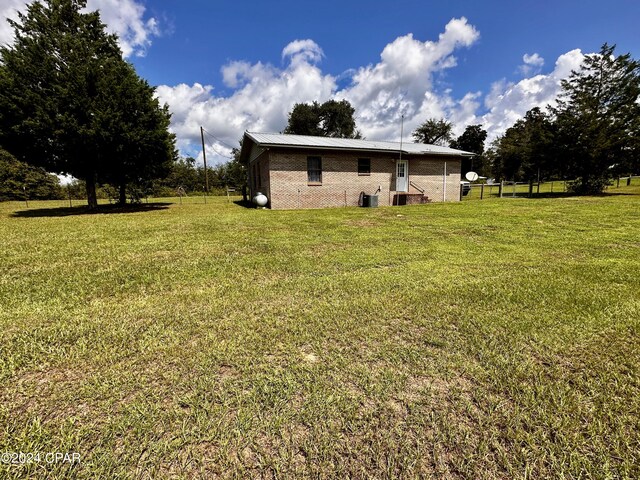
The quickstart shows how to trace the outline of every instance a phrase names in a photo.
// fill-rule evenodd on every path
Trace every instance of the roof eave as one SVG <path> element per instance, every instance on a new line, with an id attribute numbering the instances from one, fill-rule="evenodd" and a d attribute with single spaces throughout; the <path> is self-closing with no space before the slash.
<path id="1" fill-rule="evenodd" d="M 262 142 L 255 142 L 258 146 L 269 148 L 307 149 L 314 150 L 335 150 L 342 151 L 365 152 L 373 152 L 397 154 L 426 156 L 429 155 L 440 156 L 461 157 L 474 156 L 474 153 L 460 151 L 455 153 L 451 152 L 431 152 L 427 151 L 421 152 L 413 152 L 405 150 L 378 149 L 374 148 L 357 148 L 337 146 L 318 146 L 285 144 Z"/>

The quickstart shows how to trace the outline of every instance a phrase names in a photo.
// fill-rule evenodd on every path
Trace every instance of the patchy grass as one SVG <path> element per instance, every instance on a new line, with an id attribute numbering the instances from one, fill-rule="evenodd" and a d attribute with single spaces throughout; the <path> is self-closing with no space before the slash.
<path id="1" fill-rule="evenodd" d="M 0 266 L 0 452 L 79 452 L 81 463 L 0 465 L 3 478 L 234 478 L 239 477 L 302 478 L 636 478 L 640 477 L 640 188 L 629 187 L 599 198 L 509 199 L 371 209 L 350 208 L 306 211 L 247 210 L 222 198 L 136 210 L 90 215 L 54 202 L 6 203 L 0 205 Z"/>

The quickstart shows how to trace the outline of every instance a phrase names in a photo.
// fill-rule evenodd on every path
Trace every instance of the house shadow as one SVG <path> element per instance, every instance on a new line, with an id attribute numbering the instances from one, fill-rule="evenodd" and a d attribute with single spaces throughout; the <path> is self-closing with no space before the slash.
<path id="1" fill-rule="evenodd" d="M 518 195 L 517 197 L 520 198 L 543 199 L 544 198 L 560 198 L 575 197 L 576 195 L 575 193 L 565 192 L 545 192 L 541 193 L 533 193 L 532 197 L 527 194 Z"/>
<path id="2" fill-rule="evenodd" d="M 627 196 L 638 196 L 638 194 L 629 192 L 604 192 L 597 194 L 582 194 L 567 192 L 547 192 L 538 194 L 534 193 L 532 197 L 524 196 L 518 196 L 518 198 L 530 198 L 534 199 L 547 198 L 556 198 L 579 197 L 604 197 Z"/>
<path id="3" fill-rule="evenodd" d="M 246 208 L 254 209 L 255 208 L 255 204 L 248 200 L 244 200 L 240 199 L 241 200 L 234 200 L 233 203 L 239 206 Z"/>
<path id="4" fill-rule="evenodd" d="M 81 215 L 123 214 L 155 211 L 167 209 L 173 203 L 165 202 L 160 202 L 156 203 L 145 204 L 111 205 L 100 205 L 94 210 L 89 209 L 88 206 L 63 207 L 31 209 L 16 211 L 11 216 L 17 218 L 57 217 L 63 217 Z"/>

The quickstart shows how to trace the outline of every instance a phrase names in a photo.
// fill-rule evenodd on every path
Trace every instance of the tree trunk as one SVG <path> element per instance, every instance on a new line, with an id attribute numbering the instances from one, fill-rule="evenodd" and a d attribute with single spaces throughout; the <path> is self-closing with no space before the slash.
<path id="1" fill-rule="evenodd" d="M 96 182 L 94 174 L 89 174 L 86 179 L 86 191 L 89 210 L 93 210 L 97 209 L 98 204 L 97 200 L 96 189 Z"/>
<path id="2" fill-rule="evenodd" d="M 119 197 L 118 204 L 121 205 L 125 205 L 126 203 L 126 185 L 123 183 L 119 185 Z"/>

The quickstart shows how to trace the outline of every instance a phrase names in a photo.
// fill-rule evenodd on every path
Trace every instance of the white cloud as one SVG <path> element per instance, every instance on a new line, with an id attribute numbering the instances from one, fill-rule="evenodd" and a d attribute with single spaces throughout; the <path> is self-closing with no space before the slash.
<path id="1" fill-rule="evenodd" d="M 107 26 L 107 31 L 119 35 L 119 42 L 124 57 L 137 56 L 144 56 L 153 39 L 161 34 L 158 20 L 153 17 L 145 17 L 145 7 L 135 0 L 88 0 L 87 7 L 89 11 L 99 10 L 103 21 Z M 13 42 L 13 30 L 5 19 L 9 18 L 16 19 L 16 11 L 26 11 L 26 5 L 31 2 L 24 0 L 2 0 L 0 7 L 0 44 Z"/>
<path id="2" fill-rule="evenodd" d="M 221 69 L 224 85 L 235 90 L 230 96 L 217 96 L 211 86 L 193 85 L 163 86 L 158 89 L 158 97 L 169 104 L 173 114 L 172 128 L 179 138 L 179 146 L 185 154 L 200 154 L 199 128 L 201 124 L 222 141 L 207 138 L 212 148 L 207 154 L 219 162 L 226 159 L 215 153 L 230 154 L 227 144 L 236 146 L 244 130 L 278 132 L 286 126 L 288 113 L 296 102 L 325 101 L 332 98 L 349 100 L 355 109 L 358 128 L 369 139 L 393 140 L 399 138 L 401 118 L 404 114 L 404 138 L 409 139 L 412 131 L 428 117 L 445 118 L 454 123 L 454 134 L 460 134 L 469 124 L 482 124 L 488 131 L 490 140 L 502 133 L 531 108 L 553 104 L 560 90 L 561 81 L 580 65 L 583 56 L 580 50 L 570 51 L 558 57 L 553 72 L 531 76 L 514 83 L 503 80 L 495 82 L 488 93 L 470 92 L 456 100 L 450 90 L 438 90 L 437 76 L 456 65 L 455 50 L 473 45 L 479 37 L 478 31 L 463 18 L 451 20 L 437 41 L 419 41 L 410 34 L 397 38 L 383 49 L 378 63 L 352 70 L 347 73 L 352 82 L 339 91 L 336 78 L 321 71 L 317 64 L 323 56 L 321 48 L 312 40 L 295 40 L 283 49 L 282 58 L 288 62 L 282 69 L 263 63 L 231 62 Z M 541 69 L 545 62 L 537 53 L 522 57 L 525 64 Z"/>
<path id="3" fill-rule="evenodd" d="M 159 21 L 153 17 L 145 18 L 145 7 L 140 3 L 134 0 L 88 0 L 87 9 L 91 11 L 99 9 L 102 21 L 107 25 L 108 31 L 117 34 L 124 57 L 134 56 L 144 56 L 147 49 L 151 46 L 152 38 L 160 35 Z"/>
<path id="4" fill-rule="evenodd" d="M 309 40 L 296 40 L 283 49 L 283 58 L 289 62 L 281 69 L 260 63 L 252 65 L 247 62 L 232 62 L 220 69 L 226 86 L 238 89 L 228 97 L 215 96 L 212 86 L 193 85 L 161 86 L 156 90 L 159 101 L 169 103 L 172 114 L 172 129 L 179 139 L 178 146 L 184 154 L 198 155 L 201 125 L 222 141 L 206 137 L 210 150 L 207 155 L 213 162 L 226 160 L 221 154 L 227 156 L 231 153 L 229 146 L 236 146 L 245 130 L 278 132 L 286 126 L 288 113 L 295 103 L 327 100 L 332 97 L 336 89 L 335 77 L 323 73 L 314 63 L 320 59 L 322 51 L 318 45 Z"/>
<path id="5" fill-rule="evenodd" d="M 312 63 L 314 64 L 320 62 L 324 55 L 322 50 L 313 40 L 307 39 L 303 40 L 296 40 L 290 43 L 283 49 L 282 54 L 283 61 L 288 57 L 293 65 L 300 62 L 305 63 Z"/>
<path id="6" fill-rule="evenodd" d="M 584 56 L 578 48 L 559 56 L 556 62 L 554 70 L 550 73 L 545 75 L 537 75 L 522 80 L 516 83 L 510 83 L 503 80 L 494 83 L 489 93 L 485 98 L 485 106 L 489 111 L 477 120 L 489 131 L 489 141 L 501 134 L 516 121 L 524 116 L 527 111 L 535 107 L 543 108 L 549 105 L 554 105 L 557 97 L 561 90 L 561 81 L 569 76 L 572 70 L 577 70 L 582 62 Z"/>
<path id="7" fill-rule="evenodd" d="M 542 67 L 544 64 L 544 58 L 543 58 L 537 53 L 535 53 L 531 55 L 527 54 L 523 55 L 523 60 L 525 64 L 537 67 Z"/>
<path id="8" fill-rule="evenodd" d="M 223 82 L 227 87 L 234 88 L 242 87 L 248 83 L 251 79 L 260 78 L 267 78 L 273 75 L 277 75 L 277 69 L 269 65 L 265 65 L 260 62 L 254 65 L 244 61 L 234 61 L 220 68 L 223 76 Z"/>
<path id="9" fill-rule="evenodd" d="M 0 44 L 5 44 L 13 41 L 13 29 L 6 20 L 8 19 L 17 20 L 17 12 L 23 10 L 27 2 L 24 0 L 3 0 L 0 4 Z"/>
<path id="10" fill-rule="evenodd" d="M 398 138 L 400 117 L 405 116 L 405 131 L 410 131 L 428 117 L 436 117 L 447 116 L 450 109 L 455 107 L 447 92 L 437 94 L 434 90 L 434 75 L 455 66 L 457 61 L 453 53 L 458 48 L 471 46 L 479 37 L 478 31 L 463 18 L 451 20 L 445 27 L 445 32 L 439 35 L 438 41 L 419 41 L 411 34 L 398 38 L 384 48 L 379 63 L 358 69 L 354 75 L 352 85 L 339 92 L 337 96 L 349 100 L 356 109 L 358 125 L 367 137 L 376 138 Z"/>
<path id="11" fill-rule="evenodd" d="M 523 55 L 523 60 L 524 64 L 518 67 L 518 69 L 523 76 L 528 76 L 539 73 L 544 64 L 544 58 L 537 53 L 530 54 L 532 55 L 526 54 Z"/>

